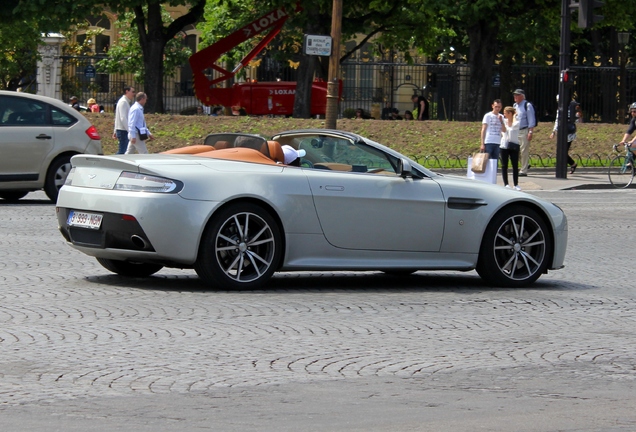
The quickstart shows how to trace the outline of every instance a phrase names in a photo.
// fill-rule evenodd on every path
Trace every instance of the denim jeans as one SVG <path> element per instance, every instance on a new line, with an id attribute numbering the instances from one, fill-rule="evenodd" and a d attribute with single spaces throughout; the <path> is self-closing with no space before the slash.
<path id="1" fill-rule="evenodd" d="M 500 144 L 496 144 L 486 143 L 485 146 L 485 152 L 489 154 L 489 158 L 497 160 L 499 158 L 500 148 Z"/>
<path id="2" fill-rule="evenodd" d="M 129 140 L 128 139 L 128 132 L 125 130 L 116 130 L 116 134 L 119 144 L 118 152 L 115 154 L 125 154 L 125 153 L 127 149 Z"/>

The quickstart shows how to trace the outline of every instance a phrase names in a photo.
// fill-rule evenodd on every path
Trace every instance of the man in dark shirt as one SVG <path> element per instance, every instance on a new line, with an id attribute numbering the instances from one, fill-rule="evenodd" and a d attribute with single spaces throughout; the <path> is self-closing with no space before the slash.
<path id="1" fill-rule="evenodd" d="M 76 96 L 72 96 L 70 99 L 70 103 L 71 107 L 79 112 L 80 110 L 80 105 L 77 97 Z"/>
<path id="2" fill-rule="evenodd" d="M 412 100 L 414 104 L 414 111 L 417 110 L 417 115 L 415 120 L 429 120 L 429 104 L 427 100 L 424 96 L 419 96 L 416 94 L 412 94 Z"/>

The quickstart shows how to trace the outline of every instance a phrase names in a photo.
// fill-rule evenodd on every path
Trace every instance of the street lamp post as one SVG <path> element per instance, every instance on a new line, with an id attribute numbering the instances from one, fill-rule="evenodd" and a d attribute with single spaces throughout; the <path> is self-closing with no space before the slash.
<path id="1" fill-rule="evenodd" d="M 621 124 L 626 122 L 626 108 L 628 103 L 627 98 L 627 76 L 626 69 L 628 57 L 627 52 L 627 46 L 629 42 L 630 32 L 618 32 L 617 35 L 618 45 L 621 46 L 619 59 L 620 63 L 620 72 L 619 79 L 620 77 L 619 98 L 619 116 Z"/>

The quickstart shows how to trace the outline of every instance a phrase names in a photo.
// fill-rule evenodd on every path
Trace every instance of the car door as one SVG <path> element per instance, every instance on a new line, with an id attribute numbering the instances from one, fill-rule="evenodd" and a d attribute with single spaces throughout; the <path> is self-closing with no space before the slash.
<path id="1" fill-rule="evenodd" d="M 444 225 L 445 201 L 439 185 L 429 178 L 403 178 L 396 173 L 397 159 L 363 143 L 340 139 L 318 137 L 313 139 L 305 139 L 298 145 L 307 151 L 307 165 L 302 165 L 310 185 L 318 217 L 327 240 L 336 247 L 351 249 L 397 251 L 439 251 L 443 235 Z"/>
<path id="2" fill-rule="evenodd" d="M 430 179 L 418 179 L 382 176 L 360 173 L 343 173 L 306 169 L 320 223 L 327 240 L 336 247 L 351 249 L 398 251 L 439 251 L 443 235 L 445 203 L 439 185 Z"/>
<path id="3" fill-rule="evenodd" d="M 31 99 L 9 96 L 0 96 L 0 104 L 3 108 L 0 119 L 0 150 L 2 154 L 0 161 L 0 180 L 5 181 L 35 181 L 39 179 L 39 173 L 43 162 L 54 146 L 54 136 L 49 116 L 48 104 Z"/>

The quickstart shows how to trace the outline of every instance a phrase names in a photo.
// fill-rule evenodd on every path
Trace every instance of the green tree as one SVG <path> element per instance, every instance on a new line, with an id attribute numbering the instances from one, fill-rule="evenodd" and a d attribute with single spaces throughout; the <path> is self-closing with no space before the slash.
<path id="1" fill-rule="evenodd" d="M 36 64 L 39 57 L 38 50 L 38 46 L 41 35 L 36 26 L 32 21 L 17 20 L 12 22 L 8 20 L 0 23 L 0 89 L 16 91 L 18 88 L 27 89 L 35 82 Z"/>
<path id="2" fill-rule="evenodd" d="M 349 40 L 355 35 L 362 35 L 362 41 L 350 51 L 342 54 L 340 61 L 343 61 L 363 46 L 366 42 L 375 37 L 378 44 L 408 52 L 416 47 L 432 49 L 437 46 L 437 39 L 447 32 L 431 25 L 437 20 L 428 9 L 413 8 L 408 0 L 378 0 L 370 1 L 353 0 L 344 2 L 342 30 L 344 40 Z M 294 14 L 279 37 L 272 42 L 269 54 L 282 60 L 291 59 L 299 61 L 298 78 L 294 111 L 294 117 L 308 117 L 311 103 L 311 84 L 315 75 L 326 79 L 328 71 L 328 59 L 302 55 L 297 49 L 302 45 L 302 34 L 330 34 L 332 4 L 332 0 L 301 0 L 302 13 Z M 208 0 L 204 21 L 197 26 L 203 33 L 204 43 L 208 45 L 227 35 L 270 10 L 284 5 L 289 12 L 295 8 L 295 2 L 281 0 L 253 2 L 230 0 Z M 257 41 L 250 41 L 238 47 L 226 56 L 225 60 L 235 61 L 241 58 Z"/>
<path id="3" fill-rule="evenodd" d="M 144 72 L 144 88 L 149 97 L 145 108 L 147 113 L 164 112 L 163 95 L 164 59 L 166 46 L 184 28 L 195 23 L 202 17 L 206 0 L 101 0 L 97 2 L 93 0 L 4 0 L 6 3 L 2 9 L 2 17 L 13 20 L 37 16 L 40 29 L 44 28 L 50 31 L 58 31 L 67 29 L 87 16 L 108 8 L 122 14 L 130 11 L 135 15 L 129 25 L 137 30 L 143 58 Z M 164 23 L 162 17 L 162 4 L 173 6 L 182 5 L 189 7 L 188 12 L 170 23 Z"/>
<path id="4" fill-rule="evenodd" d="M 115 24 L 116 28 L 120 28 L 117 41 L 111 45 L 108 51 L 108 58 L 100 61 L 97 64 L 100 69 L 110 73 L 133 73 L 137 82 L 144 82 L 145 74 L 144 58 L 139 54 L 142 52 L 139 40 L 139 32 L 128 24 L 133 21 L 136 16 L 130 11 L 119 16 Z M 180 32 L 167 42 L 164 51 L 163 67 L 165 75 L 174 76 L 178 68 L 187 62 L 189 57 L 193 52 L 183 44 L 184 34 Z M 162 7 L 162 18 L 165 26 L 170 24 L 173 20 L 169 13 Z"/>

